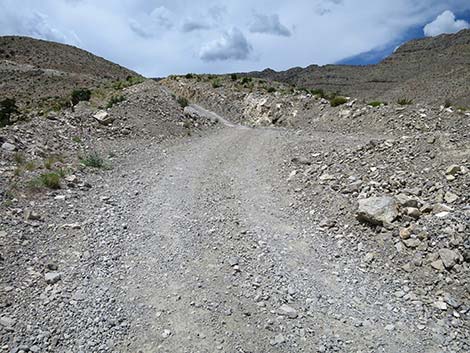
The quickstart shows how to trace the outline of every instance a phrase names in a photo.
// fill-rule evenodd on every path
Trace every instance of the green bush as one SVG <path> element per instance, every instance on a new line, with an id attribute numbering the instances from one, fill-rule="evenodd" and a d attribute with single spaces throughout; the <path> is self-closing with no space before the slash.
<path id="1" fill-rule="evenodd" d="M 450 108 L 452 106 L 452 102 L 448 99 L 446 99 L 444 103 L 444 107 L 446 108 Z"/>
<path id="2" fill-rule="evenodd" d="M 184 97 L 181 97 L 181 96 L 177 98 L 177 101 L 182 108 L 184 108 L 188 106 L 189 105 L 189 101 Z"/>
<path id="3" fill-rule="evenodd" d="M 400 98 L 402 99 L 398 99 L 397 103 L 400 105 L 404 106 L 405 105 L 409 105 L 413 104 L 413 100 L 405 98 Z"/>
<path id="4" fill-rule="evenodd" d="M 272 93 L 276 92 L 276 88 L 274 87 L 269 87 L 267 90 L 268 93 Z"/>
<path id="5" fill-rule="evenodd" d="M 382 105 L 382 104 L 387 105 L 383 102 L 377 101 L 371 101 L 373 102 L 369 102 L 368 105 L 374 107 L 378 107 Z"/>
<path id="6" fill-rule="evenodd" d="M 73 105 L 75 105 L 79 103 L 81 101 L 89 101 L 91 97 L 91 91 L 88 89 L 77 89 L 73 91 L 71 95 L 71 101 Z"/>
<path id="7" fill-rule="evenodd" d="M 317 96 L 321 98 L 325 98 L 326 96 L 326 95 L 323 89 L 314 89 L 310 91 L 312 95 L 313 95 Z"/>
<path id="8" fill-rule="evenodd" d="M 41 185 L 51 189 L 60 189 L 61 185 L 60 184 L 60 180 L 61 178 L 59 174 L 52 172 L 48 173 L 44 173 L 39 176 L 39 181 Z"/>
<path id="9" fill-rule="evenodd" d="M 81 158 L 80 159 L 81 163 L 86 166 L 88 167 L 99 168 L 104 168 L 105 164 L 105 162 L 103 158 L 96 152 L 91 152 L 91 153 Z"/>
<path id="10" fill-rule="evenodd" d="M 113 96 L 109 101 L 107 105 L 107 107 L 108 109 L 113 107 L 116 104 L 125 101 L 125 97 L 122 95 L 116 95 L 118 96 Z"/>
<path id="11" fill-rule="evenodd" d="M 192 73 L 187 73 L 185 76 L 186 79 L 192 79 L 194 77 Z"/>
<path id="12" fill-rule="evenodd" d="M 330 100 L 330 104 L 332 107 L 336 107 L 344 104 L 347 103 L 348 100 L 345 98 L 340 96 L 336 96 Z"/>
<path id="13" fill-rule="evenodd" d="M 212 87 L 214 88 L 218 88 L 222 86 L 222 84 L 220 80 L 221 79 L 214 79 L 212 82 Z"/>
<path id="14" fill-rule="evenodd" d="M 115 90 L 121 90 L 132 86 L 141 83 L 145 81 L 146 80 L 142 77 L 138 76 L 129 76 L 125 79 L 127 80 L 122 80 L 114 82 L 112 86 Z"/>
<path id="15" fill-rule="evenodd" d="M 241 81 L 241 84 L 247 84 L 251 82 L 252 80 L 252 78 L 250 77 L 243 77 Z"/>
<path id="16" fill-rule="evenodd" d="M 11 118 L 13 114 L 15 114 L 19 113 L 18 107 L 17 107 L 15 98 L 14 99 L 7 98 L 1 101 L 0 102 L 0 127 L 3 127 L 11 124 Z"/>
<path id="17" fill-rule="evenodd" d="M 236 81 L 238 78 L 237 74 L 234 73 L 230 75 L 232 81 Z"/>

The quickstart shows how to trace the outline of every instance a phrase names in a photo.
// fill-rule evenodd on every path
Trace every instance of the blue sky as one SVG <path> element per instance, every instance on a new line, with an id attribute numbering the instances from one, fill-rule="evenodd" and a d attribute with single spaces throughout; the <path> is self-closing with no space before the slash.
<path id="1" fill-rule="evenodd" d="M 375 63 L 390 53 L 399 45 L 409 39 L 454 32 L 469 27 L 470 15 L 470 0 L 271 0 L 42 0 L 0 0 L 0 35 L 24 35 L 61 42 L 77 46 L 149 76 L 163 76 L 188 72 L 209 73 L 261 70 L 267 67 L 280 71 L 295 66 L 321 65 L 339 62 L 353 64 Z"/>

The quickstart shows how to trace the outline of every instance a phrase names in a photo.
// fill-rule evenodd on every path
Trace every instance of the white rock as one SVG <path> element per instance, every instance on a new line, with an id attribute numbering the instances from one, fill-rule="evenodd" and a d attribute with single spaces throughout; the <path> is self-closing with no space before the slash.
<path id="1" fill-rule="evenodd" d="M 45 274 L 45 277 L 46 283 L 50 284 L 54 284 L 58 282 L 61 278 L 61 273 L 57 272 L 49 272 Z"/>
<path id="2" fill-rule="evenodd" d="M 3 150 L 7 151 L 12 152 L 16 150 L 16 146 L 7 142 L 4 142 L 1 147 Z"/>

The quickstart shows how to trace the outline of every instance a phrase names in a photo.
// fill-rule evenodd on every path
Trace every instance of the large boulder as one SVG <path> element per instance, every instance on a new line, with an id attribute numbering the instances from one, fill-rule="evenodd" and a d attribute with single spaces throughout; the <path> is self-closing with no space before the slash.
<path id="1" fill-rule="evenodd" d="M 383 196 L 385 197 L 373 197 L 359 200 L 358 204 L 358 208 L 356 216 L 359 221 L 375 225 L 382 225 L 391 223 L 397 218 L 399 214 L 398 209 L 398 205 L 396 201 L 393 197 Z"/>

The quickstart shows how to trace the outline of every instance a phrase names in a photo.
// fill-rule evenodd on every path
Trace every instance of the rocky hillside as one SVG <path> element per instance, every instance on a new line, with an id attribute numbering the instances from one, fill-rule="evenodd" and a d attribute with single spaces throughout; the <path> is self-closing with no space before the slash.
<path id="1" fill-rule="evenodd" d="M 390 56 L 377 65 L 363 66 L 330 65 L 324 66 L 311 65 L 305 68 L 293 68 L 286 71 L 278 72 L 268 69 L 261 72 L 252 72 L 246 75 L 260 78 L 284 82 L 301 87 L 320 89 L 330 92 L 338 91 L 344 94 L 368 100 L 379 100 L 390 102 L 403 98 L 412 99 L 419 102 L 443 104 L 447 99 L 457 106 L 466 107 L 470 106 L 470 88 L 468 84 L 470 77 L 470 30 L 464 30 L 456 34 L 447 34 L 436 37 L 413 40 L 401 46 Z"/>
<path id="2" fill-rule="evenodd" d="M 22 103 L 31 103 L 68 95 L 73 90 L 80 87 L 96 87 L 108 82 L 124 80 L 128 77 L 140 76 L 134 72 L 83 50 L 67 45 L 29 38 L 13 36 L 0 37 L 0 99 L 13 98 Z"/>

